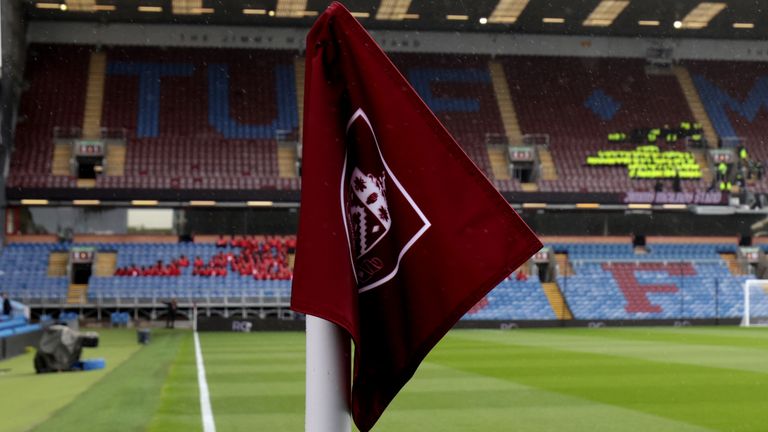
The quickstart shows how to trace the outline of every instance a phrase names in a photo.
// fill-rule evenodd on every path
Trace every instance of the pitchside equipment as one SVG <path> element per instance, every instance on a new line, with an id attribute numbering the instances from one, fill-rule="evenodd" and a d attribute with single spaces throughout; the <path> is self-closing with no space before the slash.
<path id="1" fill-rule="evenodd" d="M 34 366 L 37 373 L 44 373 L 77 370 L 86 370 L 103 368 L 103 360 L 99 363 L 88 362 L 86 366 L 80 360 L 82 348 L 89 347 L 98 347 L 99 337 L 96 332 L 88 332 L 82 333 L 74 330 L 64 325 L 52 325 L 44 330 L 34 360 Z"/>
<path id="2" fill-rule="evenodd" d="M 768 280 L 749 280 L 744 283 L 744 312 L 741 325 L 746 327 L 759 325 L 764 326 L 768 325 Z"/>

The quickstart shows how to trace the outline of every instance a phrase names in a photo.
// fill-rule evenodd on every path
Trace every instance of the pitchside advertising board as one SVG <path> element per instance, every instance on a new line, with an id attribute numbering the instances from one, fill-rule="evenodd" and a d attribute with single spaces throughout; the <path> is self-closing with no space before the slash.
<path id="1" fill-rule="evenodd" d="M 209 317 L 202 316 L 198 316 L 197 321 L 197 330 L 208 332 L 226 332 L 247 333 L 259 331 L 304 331 L 304 322 L 299 320 L 283 320 L 272 318 L 259 319 L 254 317 L 250 318 L 213 316 Z"/>

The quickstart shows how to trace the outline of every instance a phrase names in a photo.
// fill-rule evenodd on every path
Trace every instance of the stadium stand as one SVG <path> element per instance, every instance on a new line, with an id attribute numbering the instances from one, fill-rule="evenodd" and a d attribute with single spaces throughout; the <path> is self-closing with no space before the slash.
<path id="1" fill-rule="evenodd" d="M 766 84 L 768 77 L 768 64 L 759 62 L 692 61 L 686 63 L 707 112 L 719 136 L 726 138 L 746 138 L 748 144 L 754 144 L 757 148 L 767 142 L 761 131 L 768 127 L 768 115 L 762 109 L 768 100 L 768 88 Z"/>
<path id="2" fill-rule="evenodd" d="M 16 142 L 10 161 L 10 173 L 7 180 L 7 187 L 31 187 L 36 188 L 75 187 L 75 179 L 68 177 L 55 177 L 51 175 L 54 149 L 53 137 L 58 129 L 71 129 L 79 127 L 83 119 L 84 101 L 83 95 L 85 91 L 89 50 L 83 47 L 65 46 L 34 46 L 29 49 L 26 77 L 29 87 L 20 103 L 19 119 L 16 126 Z"/>
<path id="3" fill-rule="evenodd" d="M 636 128 L 678 123 L 693 118 L 684 96 L 674 76 L 670 75 L 647 75 L 644 59 L 605 59 L 527 56 L 502 58 L 513 99 L 517 103 L 519 120 L 523 133 L 548 133 L 556 146 L 559 139 L 576 137 L 604 141 L 608 133 L 616 131 L 626 131 Z"/>
<path id="4" fill-rule="evenodd" d="M 501 283 L 462 318 L 466 320 L 552 320 L 556 318 L 538 280 L 529 279 L 525 281 L 519 281 L 509 278 Z"/>
<path id="5" fill-rule="evenodd" d="M 631 190 L 652 190 L 655 182 L 650 180 L 629 180 L 625 167 L 586 167 L 585 162 L 587 157 L 609 147 L 606 137 L 610 132 L 674 125 L 691 119 L 692 115 L 681 89 L 673 75 L 650 75 L 645 72 L 645 62 L 640 59 L 601 59 L 532 56 L 502 58 L 513 99 L 516 105 L 521 130 L 525 134 L 548 134 L 550 139 L 549 149 L 553 157 L 558 176 L 556 180 L 539 180 L 540 191 L 550 192 L 625 192 Z M 682 184 L 685 190 L 705 189 L 708 185 L 700 181 L 687 181 Z M 677 150 L 685 149 L 681 144 L 670 147 Z"/>
<path id="6" fill-rule="evenodd" d="M 7 337 L 28 333 L 39 330 L 42 328 L 41 324 L 36 323 L 32 325 L 25 317 L 15 317 L 5 320 L 0 320 L 0 339 Z"/>
<path id="7" fill-rule="evenodd" d="M 703 318 L 735 318 L 741 316 L 743 282 L 752 276 L 735 275 L 731 273 L 726 262 L 720 258 L 720 253 L 731 253 L 735 251 L 735 244 L 652 244 L 642 253 L 635 253 L 632 244 L 552 244 L 553 249 L 562 253 L 567 253 L 575 274 L 569 276 L 559 275 L 557 281 L 576 319 L 593 320 L 617 320 Z"/>
<path id="8" fill-rule="evenodd" d="M 433 54 L 407 54 L 400 53 L 392 55 L 392 59 L 418 93 L 476 164 L 489 178 L 493 176 L 486 146 L 496 137 L 503 137 L 505 133 L 488 66 L 490 58 L 486 56 L 456 56 Z M 513 180 L 497 180 L 497 186 L 508 191 L 520 190 L 520 182 Z"/>
<path id="9" fill-rule="evenodd" d="M 283 237 L 253 238 L 245 248 L 239 244 L 220 247 L 213 243 L 179 243 L 175 244 L 159 243 L 17 243 L 8 245 L 0 255 L 0 282 L 14 299 L 19 299 L 31 304 L 60 304 L 67 296 L 69 281 L 68 276 L 49 276 L 49 257 L 52 252 L 68 251 L 72 248 L 94 247 L 98 256 L 99 251 L 116 254 L 118 271 L 124 277 L 91 275 L 88 285 L 88 299 L 99 303 L 141 299 L 154 301 L 167 298 L 192 299 L 259 298 L 288 298 L 290 289 L 289 248 L 295 247 L 295 237 Z M 187 267 L 177 266 L 178 273 L 173 277 L 154 271 L 159 261 L 169 264 L 178 262 L 181 256 L 201 259 L 201 266 L 196 266 L 193 261 Z M 132 268 L 143 270 L 134 277 L 124 271 Z"/>
<path id="10" fill-rule="evenodd" d="M 266 51 L 134 48 L 114 48 L 106 50 L 107 56 L 101 126 L 105 131 L 121 131 L 127 139 L 125 175 L 97 177 L 94 187 L 100 188 L 159 189 L 298 189 L 298 178 L 277 178 L 277 139 L 286 138 L 295 140 L 298 124 L 293 64 L 294 52 Z M 8 183 L 9 187 L 40 187 L 44 188 L 77 187 L 76 179 L 71 175 L 55 175 L 51 173 L 53 139 L 57 130 L 77 130 L 82 125 L 89 52 L 87 48 L 35 45 L 27 70 L 27 77 L 32 89 L 23 99 L 20 110 L 24 121 L 20 125 Z"/>
<path id="11" fill-rule="evenodd" d="M 51 252 L 66 250 L 67 244 L 35 243 L 15 243 L 5 246 L 0 253 L 0 285 L 12 298 L 22 300 L 26 303 L 32 302 L 37 303 L 49 301 L 58 302 L 67 295 L 68 281 L 65 276 L 48 276 L 48 260 Z"/>
<path id="12" fill-rule="evenodd" d="M 768 147 L 764 131 L 768 124 L 768 115 L 764 109 L 768 103 L 768 64 L 748 62 L 695 61 L 687 64 L 698 93 L 717 133 L 721 138 L 723 146 L 735 148 L 741 144 L 748 150 L 750 160 L 757 161 L 764 167 L 768 157 Z M 759 192 L 768 192 L 768 184 L 763 177 L 749 182 Z"/>
<path id="13" fill-rule="evenodd" d="M 94 187 L 117 189 L 299 189 L 298 178 L 279 178 L 277 154 L 278 139 L 295 140 L 298 132 L 298 117 L 292 52 L 276 51 L 133 48 L 105 48 L 106 58 L 101 125 L 105 132 L 118 131 L 128 139 L 124 175 L 106 175 L 97 177 Z M 74 176 L 52 173 L 53 136 L 60 129 L 76 135 L 83 122 L 89 52 L 88 48 L 36 45 L 26 73 L 34 91 L 25 95 L 20 111 L 27 120 L 19 132 L 9 182 L 10 187 L 59 188 L 77 187 Z M 424 99 L 480 168 L 491 175 L 486 144 L 490 137 L 503 137 L 504 132 L 485 56 L 468 57 L 398 54 L 394 60 Z M 60 70 L 73 86 L 58 86 L 61 77 L 42 65 L 62 63 Z M 498 183 L 503 190 L 519 190 L 519 182 L 504 179 Z M 47 116 L 51 106 L 56 106 L 60 111 Z M 75 103 L 76 109 L 61 110 Z"/>
<path id="14" fill-rule="evenodd" d="M 275 304 L 290 299 L 290 256 L 295 244 L 294 236 L 254 236 L 229 239 L 211 237 L 197 242 L 172 243 L 88 242 L 66 243 L 11 243 L 0 254 L 0 282 L 13 298 L 34 305 L 64 305 L 70 281 L 67 276 L 49 275 L 52 255 L 76 248 L 94 248 L 99 253 L 116 254 L 113 275 L 91 275 L 87 287 L 87 302 L 93 305 L 158 304 L 173 297 L 183 302 L 209 304 Z M 572 273 L 561 268 L 554 280 L 575 320 L 615 320 L 736 318 L 741 316 L 743 283 L 752 275 L 735 274 L 721 255 L 737 253 L 735 242 L 699 242 L 683 243 L 655 241 L 638 250 L 628 241 L 608 243 L 590 241 L 547 243 L 555 254 L 567 254 Z M 552 320 L 558 318 L 537 274 L 525 278 L 505 280 L 464 316 L 463 320 Z"/>
<path id="15" fill-rule="evenodd" d="M 281 140 L 295 143 L 299 132 L 296 82 L 294 69 L 295 51 L 218 49 L 113 47 L 105 50 L 103 100 L 99 122 L 104 134 L 119 134 L 127 141 L 123 175 L 98 175 L 93 186 L 101 189 L 168 190 L 299 190 L 300 178 L 280 174 L 278 151 Z M 609 133 L 690 122 L 693 116 L 678 81 L 673 74 L 647 74 L 643 59 L 600 59 L 556 57 L 465 56 L 395 53 L 391 58 L 472 159 L 489 177 L 494 178 L 488 150 L 489 145 L 509 142 L 505 130 L 489 62 L 499 62 L 503 67 L 521 133 L 549 135 L 548 151 L 554 161 L 555 178 L 539 178 L 537 189 L 543 192 L 617 192 L 654 190 L 655 180 L 629 179 L 625 166 L 589 167 L 585 158 L 611 146 L 606 138 Z M 52 137 L 65 132 L 76 135 L 82 126 L 91 53 L 88 48 L 56 45 L 32 45 L 26 75 L 31 89 L 22 97 L 21 115 L 8 183 L 9 188 L 76 188 L 78 183 L 66 164 L 57 163 Z M 760 133 L 761 69 L 749 73 L 731 63 L 694 62 L 688 67 L 720 136 L 745 136 L 754 158 L 765 159 Z M 520 180 L 499 177 L 494 180 L 501 191 L 522 191 Z M 706 179 L 682 181 L 683 191 L 706 190 L 710 185 Z M 682 141 L 663 149 L 686 150 Z M 736 70 L 744 79 L 728 80 Z"/>

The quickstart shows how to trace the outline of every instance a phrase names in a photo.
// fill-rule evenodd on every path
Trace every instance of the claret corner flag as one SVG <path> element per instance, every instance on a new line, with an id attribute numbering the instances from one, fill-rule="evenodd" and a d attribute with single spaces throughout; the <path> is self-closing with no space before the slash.
<path id="1" fill-rule="evenodd" d="M 318 19 L 307 36 L 301 209 L 291 305 L 293 310 L 328 320 L 346 330 L 355 344 L 351 399 L 353 420 L 361 431 L 369 431 L 395 396 L 415 372 L 421 361 L 445 334 L 482 297 L 542 247 L 541 243 L 459 146 L 367 32 L 341 4 L 333 3 Z"/>

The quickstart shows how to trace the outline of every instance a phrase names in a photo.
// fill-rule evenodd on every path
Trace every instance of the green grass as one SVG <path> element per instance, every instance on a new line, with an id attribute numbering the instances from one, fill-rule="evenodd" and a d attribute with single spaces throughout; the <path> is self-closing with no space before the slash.
<path id="1" fill-rule="evenodd" d="M 702 328 L 562 329 L 504 331 L 486 330 L 452 331 L 436 348 L 377 424 L 375 431 L 663 431 L 768 431 L 768 330 L 719 327 Z M 108 367 L 106 371 L 38 376 L 31 372 L 31 354 L 0 364 L 0 369 L 11 369 L 10 373 L 0 374 L 0 411 L 19 414 L 1 417 L 0 431 L 201 431 L 201 424 L 192 334 L 184 331 L 155 331 L 150 346 L 138 348 L 133 331 L 102 331 L 102 348 L 86 351 L 89 357 L 107 357 Z M 304 335 L 299 333 L 204 333 L 199 336 L 204 354 L 213 412 L 218 431 L 298 431 L 303 429 L 304 381 Z"/>

